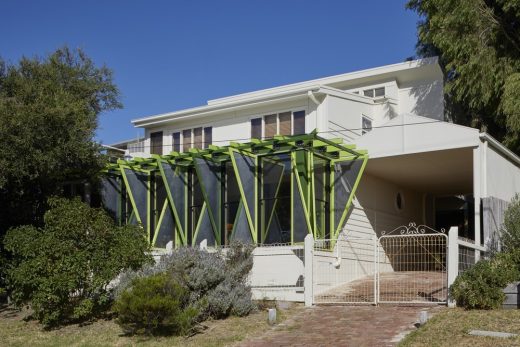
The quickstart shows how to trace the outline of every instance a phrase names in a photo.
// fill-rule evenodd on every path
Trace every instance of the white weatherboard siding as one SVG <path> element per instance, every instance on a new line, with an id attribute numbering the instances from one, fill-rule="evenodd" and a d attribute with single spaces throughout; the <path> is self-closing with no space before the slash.
<path id="1" fill-rule="evenodd" d="M 487 146 L 486 155 L 486 160 L 487 162 L 485 167 L 486 173 L 486 194 L 484 197 L 494 197 L 508 202 L 513 198 L 516 193 L 520 192 L 520 171 L 518 166 L 510 160 L 490 146 Z"/>
<path id="2" fill-rule="evenodd" d="M 355 100 L 354 98 L 350 99 L 329 95 L 324 101 L 328 116 L 327 132 L 327 137 L 335 137 L 342 138 L 345 142 L 350 143 L 354 142 L 361 134 L 361 118 L 363 114 L 373 119 L 373 105 L 365 100 Z"/>

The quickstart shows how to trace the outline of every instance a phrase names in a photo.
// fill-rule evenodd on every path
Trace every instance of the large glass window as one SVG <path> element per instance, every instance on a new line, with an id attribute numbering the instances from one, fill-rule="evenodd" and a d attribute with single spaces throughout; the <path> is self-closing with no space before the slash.
<path id="1" fill-rule="evenodd" d="M 193 143 L 193 148 L 202 149 L 203 145 L 202 133 L 202 127 L 197 128 L 193 129 L 193 138 L 194 136 Z"/>

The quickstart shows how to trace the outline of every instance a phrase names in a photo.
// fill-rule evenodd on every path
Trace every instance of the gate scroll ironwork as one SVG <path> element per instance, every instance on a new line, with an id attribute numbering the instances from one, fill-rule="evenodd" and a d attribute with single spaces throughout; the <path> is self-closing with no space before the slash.
<path id="1" fill-rule="evenodd" d="M 378 240 L 377 275 L 377 303 L 414 304 L 447 304 L 448 291 L 447 278 L 447 244 L 448 238 L 443 228 L 439 231 L 425 225 L 420 225 L 412 222 L 407 225 L 398 227 L 389 232 L 383 232 Z"/>

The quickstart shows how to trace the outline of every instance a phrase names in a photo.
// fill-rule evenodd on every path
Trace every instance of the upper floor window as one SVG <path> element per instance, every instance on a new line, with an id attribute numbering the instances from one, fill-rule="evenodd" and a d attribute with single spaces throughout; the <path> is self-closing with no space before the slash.
<path id="1" fill-rule="evenodd" d="M 363 90 L 363 95 L 369 97 L 384 97 L 385 95 L 385 87 L 378 87 L 380 88 L 375 88 L 367 89 Z"/>
<path id="2" fill-rule="evenodd" d="M 305 134 L 305 111 L 296 111 L 294 112 L 288 111 L 275 114 L 266 115 L 262 117 L 251 119 L 251 138 L 255 138 L 259 139 L 264 138 L 271 138 L 277 135 L 288 135 Z"/>
<path id="3" fill-rule="evenodd" d="M 212 127 L 198 127 L 191 129 L 184 129 L 182 132 L 182 151 L 187 151 L 191 148 L 204 149 L 208 148 L 211 143 L 212 145 Z M 172 143 L 173 151 L 181 152 L 181 132 L 176 132 L 172 134 Z"/>
<path id="4" fill-rule="evenodd" d="M 364 115 L 362 115 L 362 135 L 363 135 L 372 130 L 372 119 Z"/>
<path id="5" fill-rule="evenodd" d="M 150 134 L 150 141 L 151 149 L 150 153 L 153 154 L 157 154 L 162 155 L 163 153 L 163 132 L 161 131 L 159 132 L 154 132 Z"/>

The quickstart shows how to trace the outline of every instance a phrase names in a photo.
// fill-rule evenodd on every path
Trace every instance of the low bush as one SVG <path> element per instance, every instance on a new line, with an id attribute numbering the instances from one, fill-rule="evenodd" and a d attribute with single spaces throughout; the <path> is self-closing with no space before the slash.
<path id="1" fill-rule="evenodd" d="M 501 229 L 500 236 L 500 243 L 502 251 L 509 252 L 515 250 L 520 250 L 520 195 L 516 194 L 511 201 L 509 205 L 504 214 L 504 222 Z"/>
<path id="2" fill-rule="evenodd" d="M 200 322 L 209 318 L 220 319 L 230 315 L 245 316 L 257 308 L 252 299 L 251 290 L 247 283 L 247 279 L 253 265 L 252 251 L 253 247 L 235 242 L 225 251 L 209 252 L 195 248 L 181 248 L 174 250 L 171 254 L 163 256 L 155 266 L 149 266 L 137 271 L 129 271 L 121 275 L 120 280 L 114 291 L 116 298 L 120 298 L 123 292 L 132 287 L 133 280 L 164 273 L 188 290 L 190 306 L 198 309 L 197 321 Z"/>
<path id="3" fill-rule="evenodd" d="M 50 209 L 44 215 L 44 227 L 22 226 L 8 231 L 5 238 L 5 247 L 12 257 L 6 272 L 6 279 L 11 298 L 16 305 L 30 305 L 34 312 L 34 317 L 47 326 L 62 324 L 71 321 L 87 319 L 109 307 L 110 299 L 108 284 L 122 271 L 128 269 L 140 269 L 144 264 L 152 262 L 147 252 L 149 248 L 143 228 L 132 226 L 117 227 L 104 210 L 91 208 L 78 199 L 70 200 L 59 198 L 49 200 Z"/>
<path id="4" fill-rule="evenodd" d="M 472 267 L 457 277 L 450 289 L 450 294 L 459 306 L 469 309 L 490 309 L 499 308 L 503 303 L 505 296 L 502 290 L 510 283 L 520 278 L 520 273 L 517 264 L 515 263 L 517 256 L 511 253 L 499 253 L 490 259 L 481 260 Z"/>
<path id="5" fill-rule="evenodd" d="M 124 291 L 119 297 L 115 303 L 114 308 L 118 315 L 118 324 L 128 333 L 134 334 L 138 333 L 155 335 L 160 334 L 166 334 L 185 335 L 191 330 L 199 313 L 196 307 L 190 305 L 190 295 L 189 290 L 181 285 L 174 278 L 164 273 L 133 279 L 131 286 Z"/>

